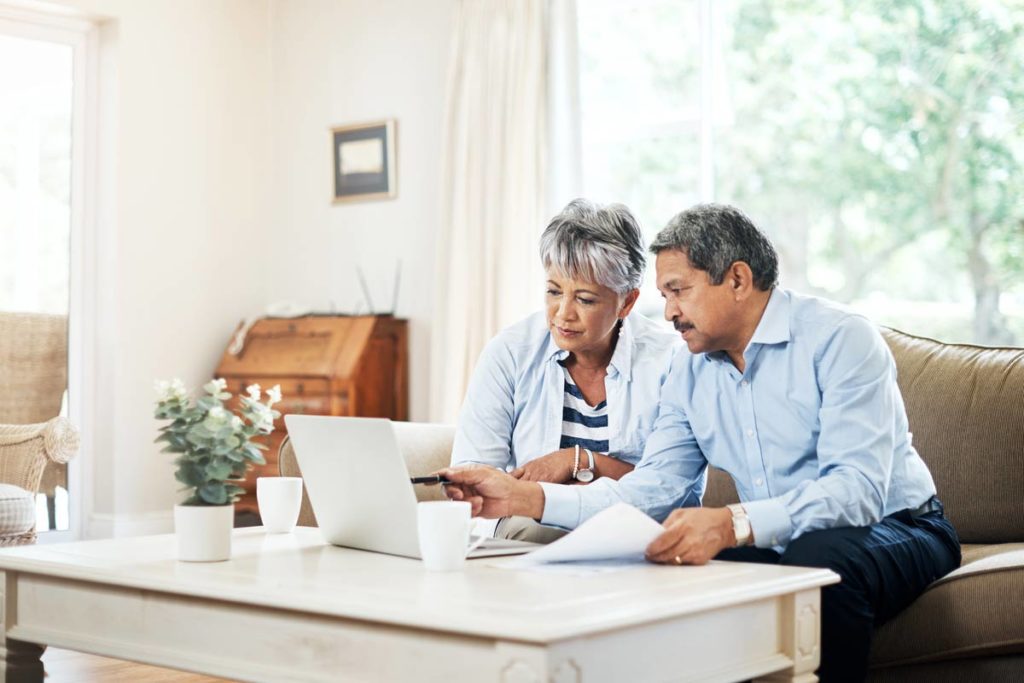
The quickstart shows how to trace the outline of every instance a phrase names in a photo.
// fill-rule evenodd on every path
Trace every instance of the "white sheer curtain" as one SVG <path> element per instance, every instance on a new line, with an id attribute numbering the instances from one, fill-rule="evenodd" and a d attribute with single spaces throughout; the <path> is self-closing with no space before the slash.
<path id="1" fill-rule="evenodd" d="M 449 422 L 455 419 L 473 368 L 484 345 L 501 328 L 538 309 L 542 301 L 542 273 L 537 254 L 538 239 L 549 213 L 548 170 L 549 0 L 463 0 L 459 4 L 449 63 L 442 169 L 442 221 L 438 247 L 438 281 L 431 349 L 431 420 Z"/>

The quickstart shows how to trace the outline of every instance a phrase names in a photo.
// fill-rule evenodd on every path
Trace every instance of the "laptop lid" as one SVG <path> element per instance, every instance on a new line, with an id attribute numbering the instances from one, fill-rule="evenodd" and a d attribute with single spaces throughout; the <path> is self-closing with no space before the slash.
<path id="1" fill-rule="evenodd" d="M 291 414 L 284 417 L 311 504 L 325 539 L 331 544 L 358 549 L 416 558 L 420 557 L 417 533 L 416 497 L 390 421 L 386 419 L 297 415 Z"/>

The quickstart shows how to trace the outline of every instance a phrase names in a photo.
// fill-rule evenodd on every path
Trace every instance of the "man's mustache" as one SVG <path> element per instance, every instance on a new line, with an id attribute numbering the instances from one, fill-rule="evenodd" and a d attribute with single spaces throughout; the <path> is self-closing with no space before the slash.
<path id="1" fill-rule="evenodd" d="M 681 333 L 694 328 L 694 324 L 687 323 L 677 320 L 673 321 L 673 325 L 676 330 Z"/>

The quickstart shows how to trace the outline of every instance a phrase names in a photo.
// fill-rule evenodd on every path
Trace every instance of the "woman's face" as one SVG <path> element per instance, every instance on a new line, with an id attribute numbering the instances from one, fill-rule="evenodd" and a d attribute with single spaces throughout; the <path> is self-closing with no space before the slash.
<path id="1" fill-rule="evenodd" d="M 553 339 L 559 348 L 574 353 L 584 352 L 603 353 L 610 349 L 617 322 L 628 314 L 636 300 L 639 291 L 633 290 L 626 294 L 618 294 L 608 287 L 592 282 L 573 280 L 550 268 L 547 273 L 546 306 L 547 322 Z"/>

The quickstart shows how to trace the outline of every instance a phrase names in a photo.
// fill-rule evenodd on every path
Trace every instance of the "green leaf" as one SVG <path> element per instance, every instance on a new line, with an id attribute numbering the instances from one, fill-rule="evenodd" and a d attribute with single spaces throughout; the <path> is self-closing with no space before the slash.
<path id="1" fill-rule="evenodd" d="M 180 467 L 175 473 L 175 479 L 180 482 L 190 487 L 196 487 L 202 485 L 206 480 L 203 470 L 190 464 L 187 464 Z"/>
<path id="2" fill-rule="evenodd" d="M 227 504 L 229 498 L 226 486 L 223 482 L 210 482 L 198 488 L 197 492 L 199 497 L 208 504 L 219 505 Z"/>
<path id="3" fill-rule="evenodd" d="M 215 461 L 205 466 L 205 473 L 208 480 L 215 481 L 221 481 L 228 478 L 232 473 L 232 466 L 230 462 Z"/>

